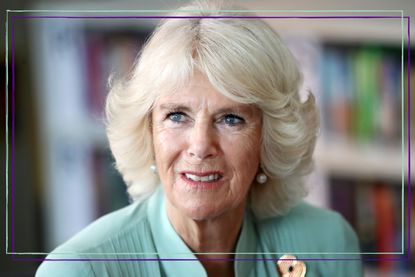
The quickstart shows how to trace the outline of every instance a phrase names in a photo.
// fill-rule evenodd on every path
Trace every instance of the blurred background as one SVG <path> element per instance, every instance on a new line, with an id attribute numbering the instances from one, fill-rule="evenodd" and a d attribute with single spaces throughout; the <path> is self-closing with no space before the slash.
<path id="1" fill-rule="evenodd" d="M 62 16 L 67 15 L 146 15 L 142 12 L 103 13 L 93 12 L 89 13 L 29 12 L 22 13 L 9 12 L 8 108 L 4 97 L 0 98 L 1 130 L 6 131 L 6 110 L 8 109 L 8 182 L 0 191 L 3 207 L 8 207 L 8 213 L 1 213 L 0 220 L 8 223 L 8 240 L 1 240 L 6 252 L 31 253 L 44 253 L 50 251 L 100 216 L 128 204 L 125 186 L 115 169 L 102 123 L 103 105 L 107 91 L 108 76 L 112 73 L 122 76 L 128 72 L 143 43 L 152 31 L 157 21 L 146 19 L 113 19 L 17 18 L 11 26 L 10 15 Z M 411 244 L 412 262 L 365 262 L 365 276 L 415 276 L 415 270 L 415 224 L 414 169 L 411 178 L 412 197 L 411 204 L 412 241 L 408 242 L 406 231 L 408 222 L 407 195 L 408 181 L 407 100 L 407 21 L 404 22 L 403 61 L 402 65 L 402 21 L 396 18 L 358 19 L 290 19 L 266 19 L 281 35 L 297 59 L 304 74 L 304 83 L 301 93 L 305 95 L 310 90 L 314 93 L 321 111 L 321 131 L 315 154 L 316 166 L 315 172 L 306 178 L 310 193 L 306 200 L 317 205 L 337 210 L 349 221 L 359 236 L 363 253 L 401 253 Z M 415 15 L 415 2 L 410 0 L 388 1 L 240 1 L 236 2 L 253 10 L 298 10 L 294 12 L 260 12 L 259 15 L 305 16 L 371 16 L 375 15 L 400 16 L 400 9 L 407 16 Z M 144 10 L 173 9 L 185 1 L 93 1 L 45 1 L 3 0 L 1 4 L 2 22 L 5 27 L 6 10 Z M 0 260 L 0 276 L 33 276 L 39 262 L 13 262 L 11 255 L 3 255 Z M 6 43 L 4 34 L 0 42 L 0 77 L 4 84 L 6 80 Z M 411 97 L 411 143 L 414 148 L 415 97 Z M 379 10 L 376 12 L 331 12 L 307 13 L 306 10 Z M 401 256 L 392 254 L 370 254 L 365 257 L 394 258 Z M 12 96 L 12 61 L 14 65 L 15 92 Z M 410 82 L 415 85 L 415 68 L 411 67 Z M 28 258 L 45 257 L 41 255 L 19 255 Z M 0 139 L 6 146 L 6 136 L 4 132 Z M 2 157 L 6 157 L 6 147 L 1 147 Z M 6 181 L 6 170 L 1 172 L 1 179 Z M 1 228 L 0 237 L 5 238 L 5 228 Z M 411 58 L 415 54 L 413 36 Z M 8 205 L 6 201 L 6 185 L 8 186 Z M 402 83 L 404 87 L 404 98 L 402 103 Z M 163 15 L 157 11 L 150 15 Z M 1 89 L 6 96 L 6 86 Z"/>

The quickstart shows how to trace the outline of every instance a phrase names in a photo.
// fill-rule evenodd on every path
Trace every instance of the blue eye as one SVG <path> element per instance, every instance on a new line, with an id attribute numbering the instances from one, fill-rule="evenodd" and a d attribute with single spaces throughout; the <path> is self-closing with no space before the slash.
<path id="1" fill-rule="evenodd" d="M 235 126 L 244 123 L 244 119 L 238 116 L 231 114 L 229 115 L 225 115 L 223 119 L 224 123 L 230 126 Z"/>
<path id="2" fill-rule="evenodd" d="M 173 113 L 169 113 L 167 116 L 168 119 L 176 123 L 179 123 L 184 121 L 184 119 L 185 115 L 181 112 L 171 112 Z"/>

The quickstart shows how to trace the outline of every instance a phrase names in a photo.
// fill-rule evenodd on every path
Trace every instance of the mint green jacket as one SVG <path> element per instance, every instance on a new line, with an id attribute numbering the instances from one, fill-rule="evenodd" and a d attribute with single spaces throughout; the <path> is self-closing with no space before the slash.
<path id="1" fill-rule="evenodd" d="M 208 276 L 200 262 L 175 231 L 169 221 L 165 210 L 163 190 L 159 188 L 150 198 L 140 203 L 135 203 L 100 218 L 48 255 L 37 271 L 36 276 L 172 276 Z M 359 252 L 359 245 L 355 233 L 342 217 L 335 212 L 317 208 L 302 202 L 285 215 L 259 221 L 247 210 L 236 248 L 234 267 L 235 276 L 280 276 L 277 266 L 278 259 L 285 254 L 291 254 L 304 262 L 306 269 L 306 276 L 363 276 Z"/>

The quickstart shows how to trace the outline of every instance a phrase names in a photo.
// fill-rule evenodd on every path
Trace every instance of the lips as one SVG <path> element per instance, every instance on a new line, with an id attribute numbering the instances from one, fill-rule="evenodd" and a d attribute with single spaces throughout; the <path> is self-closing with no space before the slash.
<path id="1" fill-rule="evenodd" d="M 183 179 L 189 183 L 193 184 L 193 185 L 197 184 L 201 184 L 216 183 L 222 179 L 223 178 L 223 174 L 224 173 L 216 171 L 202 172 L 186 171 L 182 171 L 184 172 L 180 172 L 182 176 Z"/>
<path id="2" fill-rule="evenodd" d="M 221 177 L 221 175 L 217 174 L 211 174 L 203 176 L 200 176 L 192 174 L 184 173 L 185 177 L 191 180 L 200 182 L 207 182 L 216 181 L 220 179 Z"/>

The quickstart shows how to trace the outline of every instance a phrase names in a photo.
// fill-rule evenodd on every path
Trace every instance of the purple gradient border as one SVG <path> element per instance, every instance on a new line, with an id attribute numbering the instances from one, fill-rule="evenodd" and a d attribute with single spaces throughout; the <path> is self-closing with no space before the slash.
<path id="1" fill-rule="evenodd" d="M 389 18 L 394 19 L 402 18 L 407 19 L 407 70 L 408 84 L 407 92 L 408 96 L 407 111 L 407 132 L 408 154 L 408 170 L 407 174 L 408 180 L 407 186 L 408 191 L 407 198 L 407 251 L 406 255 L 402 254 L 391 254 L 394 255 L 401 255 L 404 257 L 394 258 L 320 258 L 300 258 L 297 260 L 312 261 L 335 261 L 339 260 L 346 261 L 356 260 L 369 261 L 410 261 L 410 242 L 411 236 L 410 232 L 411 182 L 411 169 L 410 110 L 410 53 L 411 47 L 410 36 L 410 16 L 167 16 L 73 16 L 44 16 L 20 15 L 16 16 L 12 15 L 10 26 L 11 30 L 12 78 L 12 151 L 11 160 L 12 164 L 11 169 L 12 215 L 11 219 L 12 239 L 12 252 L 15 252 L 15 220 L 14 216 L 15 206 L 15 20 L 18 19 L 162 19 L 166 18 L 177 19 L 185 18 L 189 19 L 194 18 L 228 18 L 251 19 L 259 18 L 264 19 L 357 19 Z M 227 258 L 222 259 L 218 258 L 214 259 L 182 259 L 138 258 L 104 259 L 100 258 L 92 259 L 58 259 L 36 258 L 25 258 L 15 257 L 16 254 L 12 254 L 12 261 L 25 261 L 29 262 L 38 261 L 107 261 L 118 261 L 122 262 L 135 261 L 191 261 L 195 260 L 226 261 L 276 261 L 279 259 L 267 258 L 235 258 L 231 259 Z M 383 253 L 373 253 L 381 256 Z M 384 255 L 390 255 L 388 253 L 384 253 Z"/>

